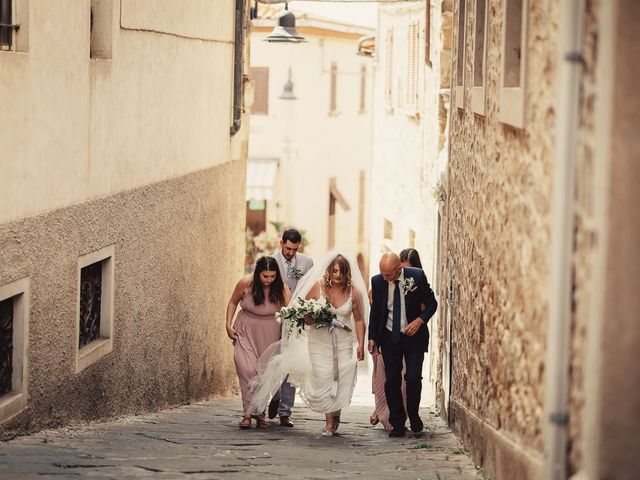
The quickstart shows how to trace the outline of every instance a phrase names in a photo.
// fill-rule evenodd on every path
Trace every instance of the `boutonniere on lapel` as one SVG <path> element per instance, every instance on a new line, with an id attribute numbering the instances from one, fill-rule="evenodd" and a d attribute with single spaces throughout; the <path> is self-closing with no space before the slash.
<path id="1" fill-rule="evenodd" d="M 288 272 L 288 276 L 289 278 L 298 280 L 302 278 L 304 276 L 304 272 L 299 268 L 296 266 L 292 266 L 290 270 Z"/>
<path id="2" fill-rule="evenodd" d="M 406 296 L 409 292 L 413 292 L 414 291 L 418 288 L 413 277 L 406 277 L 399 284 L 403 294 L 404 295 Z"/>

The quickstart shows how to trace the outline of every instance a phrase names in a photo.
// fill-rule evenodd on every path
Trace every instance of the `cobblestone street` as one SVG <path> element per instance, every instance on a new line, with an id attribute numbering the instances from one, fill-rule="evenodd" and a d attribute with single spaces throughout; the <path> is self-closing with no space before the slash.
<path id="1" fill-rule="evenodd" d="M 367 421 L 372 408 L 364 402 L 364 392 L 356 393 L 353 406 L 344 411 L 339 436 L 321 437 L 322 416 L 307 409 L 298 401 L 293 414 L 295 428 L 279 427 L 274 420 L 271 429 L 243 431 L 236 427 L 241 415 L 239 398 L 220 398 L 139 416 L 126 417 L 108 422 L 41 432 L 0 444 L 0 479 L 59 478 L 140 478 L 239 479 L 277 478 L 294 479 L 331 479 L 360 477 L 370 479 L 386 479 L 461 480 L 481 478 L 469 457 L 433 409 L 425 408 L 420 411 L 427 429 L 421 436 L 408 436 L 402 439 L 390 439 L 380 425 L 372 428 Z"/>

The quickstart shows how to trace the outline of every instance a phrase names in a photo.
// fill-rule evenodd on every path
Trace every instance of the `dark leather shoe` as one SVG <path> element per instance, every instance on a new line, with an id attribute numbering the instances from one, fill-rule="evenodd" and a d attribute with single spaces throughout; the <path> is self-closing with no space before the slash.
<path id="1" fill-rule="evenodd" d="M 404 437 L 406 433 L 406 430 L 404 429 L 394 429 L 389 432 L 389 437 L 393 438 L 396 437 Z"/>
<path id="2" fill-rule="evenodd" d="M 417 433 L 421 432 L 424 428 L 424 425 L 420 417 L 417 417 L 413 419 L 410 419 L 410 426 L 411 430 L 413 433 Z"/>
<path id="3" fill-rule="evenodd" d="M 280 425 L 283 426 L 289 427 L 293 427 L 294 425 L 289 416 L 284 416 L 280 417 Z"/>
<path id="4" fill-rule="evenodd" d="M 275 418 L 279 405 L 279 399 L 272 399 L 268 406 L 268 418 L 271 419 Z"/>

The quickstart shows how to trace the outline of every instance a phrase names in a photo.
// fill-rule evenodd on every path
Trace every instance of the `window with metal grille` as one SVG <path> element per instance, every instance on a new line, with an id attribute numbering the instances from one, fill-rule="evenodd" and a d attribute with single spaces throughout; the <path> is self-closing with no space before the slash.
<path id="1" fill-rule="evenodd" d="M 12 391 L 13 364 L 13 334 L 14 312 L 14 299 L 11 297 L 0 302 L 0 396 L 8 393 Z"/>
<path id="2" fill-rule="evenodd" d="M 269 67 L 252 67 L 250 70 L 250 77 L 254 84 L 254 95 L 253 104 L 251 107 L 251 114 L 256 115 L 268 115 L 269 107 Z"/>
<path id="3" fill-rule="evenodd" d="M 13 416 L 24 408 L 27 403 L 27 350 L 29 299 L 29 279 L 25 278 L 5 285 L 0 285 L 0 423 Z"/>
<path id="4" fill-rule="evenodd" d="M 0 0 L 0 49 L 5 50 L 11 50 L 13 43 L 13 32 L 15 27 L 13 24 L 13 0 Z"/>
<path id="5" fill-rule="evenodd" d="M 110 245 L 78 258 L 78 294 L 77 327 L 78 337 L 76 351 L 76 372 L 80 371 L 103 357 L 113 350 L 113 329 L 114 323 L 113 316 L 114 266 L 115 245 Z"/>
<path id="6" fill-rule="evenodd" d="M 101 306 L 102 294 L 102 262 L 96 262 L 81 269 L 80 288 L 80 318 L 79 349 L 100 337 Z"/>

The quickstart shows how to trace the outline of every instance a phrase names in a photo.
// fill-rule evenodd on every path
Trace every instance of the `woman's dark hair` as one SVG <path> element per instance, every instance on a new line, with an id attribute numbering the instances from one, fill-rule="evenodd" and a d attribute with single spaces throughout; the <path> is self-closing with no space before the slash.
<path id="1" fill-rule="evenodd" d="M 260 279 L 260 273 L 264 271 L 271 271 L 276 273 L 276 277 L 274 281 L 270 286 L 269 297 L 269 301 L 277 305 L 284 305 L 284 285 L 277 262 L 272 256 L 263 256 L 257 260 L 253 276 L 251 288 L 254 304 L 259 305 L 263 304 L 265 300 L 265 296 L 262 283 Z"/>
<path id="2" fill-rule="evenodd" d="M 401 251 L 399 255 L 401 261 L 408 261 L 411 266 L 416 268 L 423 269 L 422 265 L 418 251 L 412 248 L 408 248 Z"/>
<path id="3" fill-rule="evenodd" d="M 295 244 L 300 243 L 302 239 L 302 235 L 301 234 L 298 230 L 294 229 L 288 229 L 283 232 L 282 237 L 282 242 L 285 243 L 288 241 Z"/>

